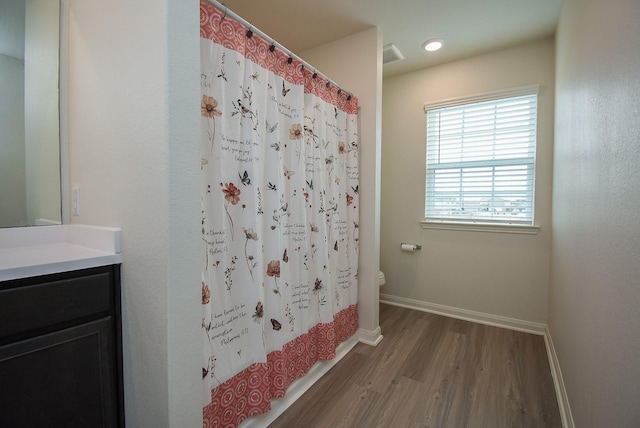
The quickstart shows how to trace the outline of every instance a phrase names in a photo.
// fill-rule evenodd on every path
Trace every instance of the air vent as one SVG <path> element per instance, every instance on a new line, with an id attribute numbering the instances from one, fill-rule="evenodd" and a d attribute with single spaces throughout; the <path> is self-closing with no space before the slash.
<path id="1" fill-rule="evenodd" d="M 389 44 L 383 47 L 383 64 L 387 64 L 395 62 L 404 59 L 404 56 L 394 44 Z"/>

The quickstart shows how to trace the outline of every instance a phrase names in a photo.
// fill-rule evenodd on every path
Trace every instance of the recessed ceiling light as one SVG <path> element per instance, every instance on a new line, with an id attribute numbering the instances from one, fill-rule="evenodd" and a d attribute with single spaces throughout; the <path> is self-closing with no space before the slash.
<path id="1" fill-rule="evenodd" d="M 431 39 L 425 42 L 424 42 L 422 46 L 425 50 L 430 52 L 439 50 L 443 46 L 444 42 L 442 39 Z"/>

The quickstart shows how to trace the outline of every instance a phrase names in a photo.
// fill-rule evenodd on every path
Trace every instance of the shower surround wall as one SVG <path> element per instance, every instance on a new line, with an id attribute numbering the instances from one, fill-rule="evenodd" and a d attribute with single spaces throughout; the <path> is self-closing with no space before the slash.
<path id="1" fill-rule="evenodd" d="M 359 175 L 358 100 L 277 49 L 269 49 L 271 42 L 247 33 L 248 29 L 208 3 L 201 3 L 202 229 L 202 305 L 204 422 L 206 426 L 234 426 L 249 416 L 269 411 L 271 398 L 283 397 L 289 384 L 306 373 L 317 360 L 333 359 L 337 346 L 358 331 Z"/>

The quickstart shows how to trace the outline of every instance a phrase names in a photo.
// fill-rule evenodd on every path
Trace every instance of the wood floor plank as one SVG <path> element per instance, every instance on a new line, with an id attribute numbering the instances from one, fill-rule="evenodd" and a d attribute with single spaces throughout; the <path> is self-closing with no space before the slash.
<path id="1" fill-rule="evenodd" d="M 411 354 L 408 359 L 403 371 L 404 375 L 418 381 L 424 381 L 431 371 L 431 366 L 437 357 L 438 353 L 441 351 L 440 344 L 443 340 L 443 337 L 449 329 L 453 321 L 451 318 L 434 316 L 429 321 L 429 325 L 422 329 L 412 331 L 418 346 Z"/>
<path id="2" fill-rule="evenodd" d="M 466 426 L 466 418 L 469 413 L 457 411 L 466 407 L 466 390 L 459 386 L 464 383 L 464 374 L 460 369 L 466 353 L 466 335 L 447 330 L 437 345 L 440 351 L 434 354 L 434 359 L 422 382 L 426 389 L 425 396 L 425 404 L 421 419 L 418 421 L 429 427 L 442 427 L 449 426 L 453 427 Z"/>
<path id="3" fill-rule="evenodd" d="M 412 355 L 417 344 L 416 339 L 413 334 L 417 329 L 427 328 L 427 321 L 416 319 L 401 329 L 388 346 L 379 350 L 370 350 L 368 357 L 366 369 L 361 371 L 358 376 L 354 376 L 354 381 L 363 386 L 374 390 L 380 393 L 384 393 L 392 382 L 397 380 L 402 374 L 403 369 L 407 366 L 407 359 Z"/>
<path id="4" fill-rule="evenodd" d="M 362 418 L 353 426 L 374 427 L 399 427 L 410 426 L 415 423 L 414 418 L 414 412 L 406 410 L 413 404 L 417 407 L 421 404 L 419 399 L 422 395 L 423 388 L 423 384 L 407 377 L 400 377 L 391 382 L 384 393 L 380 395 L 375 406 L 373 411 L 364 414 Z"/>
<path id="5" fill-rule="evenodd" d="M 505 426 L 505 422 L 502 418 L 505 401 L 501 388 L 503 383 L 502 377 L 503 369 L 502 359 L 497 339 L 502 331 L 495 329 L 488 329 L 483 326 L 477 326 L 471 336 L 473 357 L 468 360 L 466 369 L 469 374 L 473 373 L 473 381 L 470 387 L 471 403 L 469 410 L 469 420 L 474 421 L 476 426 L 482 428 L 487 427 Z"/>
<path id="6" fill-rule="evenodd" d="M 340 398 L 334 405 L 327 408 L 322 418 L 318 418 L 314 423 L 314 426 L 347 428 L 356 426 L 360 426 L 361 422 L 367 415 L 376 413 L 376 408 L 380 406 L 380 394 L 372 389 L 363 387 L 356 384 L 351 384 L 346 390 L 341 391 Z"/>
<path id="7" fill-rule="evenodd" d="M 441 428 L 562 427 L 543 337 L 388 305 L 381 305 L 380 321 L 384 339 L 376 348 L 359 343 L 337 364 L 285 412 L 271 424 L 271 428 L 288 427 L 372 427 Z"/>
<path id="8" fill-rule="evenodd" d="M 357 376 L 360 371 L 365 369 L 366 363 L 369 359 L 367 356 L 351 351 L 344 357 L 324 376 L 315 383 L 313 388 L 319 391 L 334 391 L 337 393 L 323 393 L 314 403 L 308 400 L 298 399 L 278 420 L 282 427 L 299 426 L 323 426 L 317 424 L 326 417 L 326 412 L 334 412 L 334 408 L 343 400 L 348 390 L 351 385 L 357 385 L 353 380 L 353 376 Z M 359 344 L 355 346 L 368 346 L 363 344 Z M 333 375 L 338 372 L 340 375 Z M 358 388 L 366 389 L 359 386 Z"/>

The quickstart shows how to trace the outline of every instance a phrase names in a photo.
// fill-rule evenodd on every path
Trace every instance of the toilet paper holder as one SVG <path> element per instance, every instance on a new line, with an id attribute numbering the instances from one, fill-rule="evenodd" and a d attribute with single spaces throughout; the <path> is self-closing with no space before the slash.
<path id="1" fill-rule="evenodd" d="M 401 249 L 405 250 L 414 251 L 423 249 L 421 244 L 413 244 L 401 243 Z M 408 248 L 411 247 L 413 248 Z"/>

